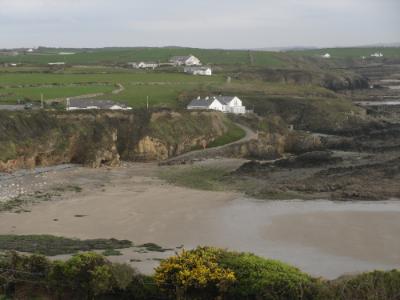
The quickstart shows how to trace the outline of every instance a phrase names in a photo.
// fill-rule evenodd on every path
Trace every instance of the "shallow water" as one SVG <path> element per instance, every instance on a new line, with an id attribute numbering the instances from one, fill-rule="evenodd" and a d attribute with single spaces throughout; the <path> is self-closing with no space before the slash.
<path id="1" fill-rule="evenodd" d="M 325 201 L 260 201 L 249 199 L 238 199 L 215 211 L 215 230 L 214 235 L 219 236 L 216 245 L 242 251 L 250 251 L 262 256 L 278 259 L 295 265 L 311 274 L 328 278 L 334 278 L 345 273 L 351 273 L 376 269 L 390 269 L 400 267 L 400 202 L 393 201 L 387 202 L 353 202 L 349 203 Z"/>

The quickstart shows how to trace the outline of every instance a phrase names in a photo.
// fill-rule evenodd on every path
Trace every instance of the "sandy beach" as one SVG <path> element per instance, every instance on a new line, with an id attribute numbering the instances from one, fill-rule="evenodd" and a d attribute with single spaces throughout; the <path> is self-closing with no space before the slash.
<path id="1" fill-rule="evenodd" d="M 342 274 L 377 269 L 389 269 L 400 266 L 400 222 L 400 202 L 354 202 L 348 203 L 325 201 L 261 201 L 245 198 L 241 194 L 230 192 L 215 192 L 195 190 L 170 185 L 156 177 L 161 168 L 155 164 L 124 164 L 118 168 L 87 169 L 77 166 L 44 173 L 47 189 L 68 185 L 83 187 L 81 192 L 67 192 L 56 199 L 31 205 L 24 213 L 0 212 L 0 234 L 45 234 L 82 239 L 103 238 L 129 239 L 136 244 L 152 242 L 173 250 L 163 253 L 138 253 L 130 249 L 122 250 L 123 256 L 110 257 L 114 261 L 129 263 L 149 274 L 157 264 L 157 259 L 173 254 L 179 247 L 191 248 L 200 245 L 216 246 L 241 251 L 249 251 L 267 257 L 276 258 L 295 265 L 312 274 L 332 278 Z M 34 173 L 8 180 L 18 181 L 20 185 L 38 179 Z"/>

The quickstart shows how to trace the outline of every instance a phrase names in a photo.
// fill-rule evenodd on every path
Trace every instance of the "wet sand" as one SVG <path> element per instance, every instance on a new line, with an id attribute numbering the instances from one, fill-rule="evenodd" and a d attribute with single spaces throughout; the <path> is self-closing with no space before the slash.
<path id="1" fill-rule="evenodd" d="M 32 205 L 27 213 L 0 213 L 0 234 L 49 234 L 82 239 L 95 238 L 109 238 L 128 239 L 137 244 L 152 242 L 174 250 L 169 252 L 140 254 L 130 249 L 125 249 L 122 256 L 111 257 L 112 261 L 127 262 L 148 273 L 157 265 L 156 259 L 172 255 L 181 244 L 188 248 L 204 245 L 216 246 L 241 251 L 249 251 L 265 257 L 275 258 L 293 264 L 314 275 L 334 278 L 345 273 L 400 267 L 400 201 L 350 203 L 323 201 L 256 201 L 235 193 L 199 191 L 169 185 L 156 177 L 161 168 L 154 164 L 127 164 L 120 168 L 97 170 L 78 168 L 57 171 L 47 178 L 49 187 L 54 182 L 68 184 L 80 184 L 85 189 L 80 193 L 68 193 L 62 199 Z M 142 262 L 130 262 L 139 258 Z"/>
<path id="2" fill-rule="evenodd" d="M 285 215 L 274 217 L 271 224 L 265 227 L 264 236 L 267 240 L 294 245 L 313 247 L 323 252 L 338 256 L 345 256 L 372 262 L 382 262 L 396 266 L 400 266 L 400 245 L 399 241 L 400 231 L 400 211 L 366 211 L 356 210 L 354 211 L 344 211 L 330 212 L 322 211 L 309 213 Z"/>

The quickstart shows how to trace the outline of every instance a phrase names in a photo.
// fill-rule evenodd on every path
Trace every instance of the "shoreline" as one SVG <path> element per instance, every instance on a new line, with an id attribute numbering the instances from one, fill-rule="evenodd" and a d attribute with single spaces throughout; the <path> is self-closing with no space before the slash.
<path id="1" fill-rule="evenodd" d="M 70 191 L 55 200 L 39 202 L 28 207 L 29 211 L 20 213 L 0 212 L 0 234 L 7 235 L 46 234 L 79 239 L 107 238 L 126 239 L 137 245 L 145 243 L 155 243 L 173 251 L 140 253 L 131 248 L 120 250 L 123 255 L 108 257 L 113 261 L 127 263 L 148 274 L 158 264 L 158 260 L 172 255 L 183 245 L 186 250 L 201 245 L 215 246 L 233 250 L 250 252 L 290 263 L 311 274 L 328 278 L 334 278 L 345 273 L 400 267 L 400 242 L 395 239 L 400 233 L 400 227 L 395 222 L 400 216 L 400 204 L 397 200 L 387 201 L 351 201 L 347 202 L 326 200 L 267 200 L 253 199 L 236 192 L 195 190 L 171 185 L 157 177 L 162 168 L 153 163 L 124 163 L 121 167 L 93 169 L 79 167 L 54 171 L 47 178 L 46 189 L 67 184 L 72 185 L 78 184 L 83 188 L 81 192 Z M 390 237 L 390 247 L 369 247 L 383 232 Z M 370 226 L 371 214 L 385 221 L 379 230 Z M 343 237 L 343 247 L 325 246 L 327 240 L 336 240 Z M 66 258 L 70 256 L 61 255 L 53 258 Z M 358 220 L 354 221 L 354 214 L 359 214 Z M 324 263 L 315 264 L 316 258 Z M 326 214 L 330 214 L 330 218 L 323 218 Z M 361 252 L 371 250 L 367 255 Z M 310 234 L 312 228 L 315 232 Z"/>

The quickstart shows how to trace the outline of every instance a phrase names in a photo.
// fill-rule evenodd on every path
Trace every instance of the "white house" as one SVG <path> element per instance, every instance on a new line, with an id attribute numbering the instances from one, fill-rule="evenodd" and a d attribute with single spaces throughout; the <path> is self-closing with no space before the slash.
<path id="1" fill-rule="evenodd" d="M 202 109 L 214 110 L 223 112 L 228 113 L 238 114 L 242 114 L 246 113 L 246 108 L 242 105 L 242 101 L 238 97 L 234 96 L 215 96 L 203 98 L 199 97 L 191 101 L 187 107 L 187 109 L 191 110 Z"/>
<path id="2" fill-rule="evenodd" d="M 331 58 L 331 57 L 330 53 L 325 53 L 325 54 L 321 56 L 324 58 Z"/>
<path id="3" fill-rule="evenodd" d="M 151 62 L 143 62 L 143 61 L 138 63 L 134 62 L 128 63 L 132 68 L 139 69 L 153 69 L 153 70 L 159 66 L 157 63 Z"/>
<path id="4" fill-rule="evenodd" d="M 183 66 L 181 65 L 190 66 L 197 66 L 201 65 L 201 61 L 199 59 L 192 55 L 188 55 L 190 56 L 175 56 L 170 59 L 170 63 L 171 63 L 176 66 Z"/>
<path id="5" fill-rule="evenodd" d="M 66 110 L 68 111 L 79 110 L 96 110 L 100 109 L 107 110 L 131 110 L 132 108 L 124 104 L 115 102 L 110 100 L 104 100 L 82 99 L 71 99 L 67 98 L 66 103 Z"/>
<path id="6" fill-rule="evenodd" d="M 63 62 L 51 62 L 47 64 L 50 66 L 57 66 L 64 65 L 67 63 Z"/>
<path id="7" fill-rule="evenodd" d="M 189 66 L 184 68 L 184 72 L 189 74 L 196 75 L 208 76 L 212 76 L 212 69 L 209 67 L 190 66 Z"/>
<path id="8" fill-rule="evenodd" d="M 383 54 L 381 52 L 377 52 L 370 55 L 372 57 L 383 57 Z"/>

